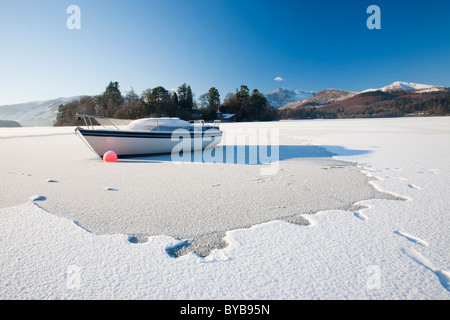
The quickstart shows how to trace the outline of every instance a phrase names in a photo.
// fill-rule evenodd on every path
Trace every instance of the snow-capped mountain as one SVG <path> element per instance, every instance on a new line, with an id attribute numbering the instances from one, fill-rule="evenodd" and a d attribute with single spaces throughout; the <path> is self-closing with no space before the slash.
<path id="1" fill-rule="evenodd" d="M 355 92 L 337 89 L 327 89 L 318 93 L 312 97 L 301 101 L 297 101 L 289 103 L 280 108 L 283 109 L 296 108 L 302 106 L 320 106 L 329 104 L 335 102 L 350 98 L 358 94 L 358 92 Z"/>
<path id="2" fill-rule="evenodd" d="M 265 95 L 266 98 L 272 107 L 278 108 L 282 107 L 282 106 L 291 102 L 307 99 L 315 95 L 315 92 L 310 91 L 294 90 L 283 88 L 280 87 L 270 93 Z"/>
<path id="3" fill-rule="evenodd" d="M 445 90 L 445 87 L 439 86 L 397 81 L 384 87 L 376 89 L 369 89 L 359 92 L 355 92 L 336 89 L 326 89 L 309 98 L 291 102 L 279 107 L 282 109 L 292 109 L 304 106 L 317 106 L 317 107 L 326 105 L 345 100 L 353 97 L 361 93 L 376 91 L 390 92 L 395 91 L 405 91 L 413 93 L 418 93 L 435 92 Z"/>
<path id="4" fill-rule="evenodd" d="M 0 120 L 13 120 L 18 122 L 23 126 L 52 126 L 58 112 L 58 108 L 61 104 L 64 105 L 83 96 L 78 96 L 74 97 L 63 97 L 42 101 L 35 101 L 11 105 L 0 106 Z"/>
<path id="5" fill-rule="evenodd" d="M 385 91 L 383 92 L 393 91 L 410 90 L 418 93 L 440 91 L 444 89 L 444 87 L 431 85 L 420 84 L 409 82 L 407 82 L 397 81 L 393 83 L 384 87 L 376 89 L 368 89 L 361 92 L 378 91 Z"/>

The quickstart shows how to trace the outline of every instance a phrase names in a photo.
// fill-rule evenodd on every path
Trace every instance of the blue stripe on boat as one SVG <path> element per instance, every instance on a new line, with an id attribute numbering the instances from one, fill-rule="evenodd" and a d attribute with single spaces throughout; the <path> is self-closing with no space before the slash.
<path id="1" fill-rule="evenodd" d="M 154 132 L 142 132 L 136 131 L 136 132 L 113 130 L 89 130 L 78 128 L 79 132 L 84 136 L 97 136 L 102 137 L 107 136 L 111 137 L 132 138 L 163 138 L 167 139 L 172 137 L 172 133 Z M 199 132 L 189 132 L 192 137 L 199 137 L 200 135 L 204 137 L 212 137 L 214 138 L 216 134 L 221 134 L 221 132 L 213 132 L 215 133 L 205 131 Z M 177 134 L 175 134 L 175 137 L 180 136 Z"/>

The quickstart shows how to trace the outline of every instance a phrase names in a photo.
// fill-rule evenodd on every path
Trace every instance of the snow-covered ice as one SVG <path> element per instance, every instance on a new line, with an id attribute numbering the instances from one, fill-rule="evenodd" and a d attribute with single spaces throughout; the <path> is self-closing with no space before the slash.
<path id="1" fill-rule="evenodd" d="M 105 163 L 95 157 L 73 134 L 73 128 L 16 128 L 0 129 L 0 176 L 2 180 L 0 200 L 0 299 L 444 299 L 450 298 L 449 247 L 450 165 L 448 161 L 450 146 L 450 117 L 416 118 L 298 121 L 221 124 L 222 130 L 280 130 L 280 159 L 278 171 L 272 175 L 260 175 L 260 165 L 208 163 L 177 164 L 162 156 L 121 160 L 116 163 Z M 270 219 L 241 227 L 230 225 L 215 237 L 224 244 L 213 248 L 205 258 L 190 252 L 174 259 L 170 249 L 184 246 L 183 242 L 170 235 L 171 225 L 177 223 L 171 213 L 184 211 L 200 214 L 210 206 L 223 211 L 227 202 L 231 205 L 235 197 L 241 215 L 255 215 L 256 211 L 287 212 L 279 217 L 295 216 L 304 223 L 290 223 L 288 219 Z M 335 206 L 313 214 L 299 213 L 299 207 L 319 202 L 313 192 L 302 203 L 297 200 L 303 167 L 309 173 L 303 177 L 318 176 L 302 187 L 323 188 L 322 201 Z M 348 185 L 357 181 L 357 190 L 373 190 L 372 197 L 361 199 L 347 198 L 355 205 L 338 205 L 330 199 L 338 196 L 323 186 L 337 182 L 341 174 L 343 183 L 341 187 L 357 197 L 361 195 Z M 168 218 L 151 221 L 160 224 L 157 234 L 146 237 L 134 227 L 132 216 L 138 219 L 146 214 L 156 214 Z M 208 200 L 196 211 L 183 206 L 183 202 L 192 205 L 200 199 L 189 199 L 179 190 L 166 190 L 176 176 L 183 187 L 190 186 Z M 154 179 L 146 180 L 147 189 L 143 190 L 141 182 L 130 186 L 130 179 L 142 176 L 147 169 Z M 104 205 L 107 211 L 120 206 L 122 213 L 110 216 L 110 222 L 97 212 Z M 117 200 L 131 197 L 126 211 Z M 187 225 L 186 236 L 198 226 Z M 140 201 L 136 194 L 148 196 L 150 200 Z M 122 233 L 108 232 L 119 225 Z M 356 172 L 351 180 L 345 170 Z M 310 155 L 295 159 L 295 153 Z M 183 171 L 191 181 L 182 180 Z M 151 211 L 152 202 L 159 212 Z M 82 174 L 87 170 L 90 180 Z M 170 179 L 162 179 L 165 173 Z"/>

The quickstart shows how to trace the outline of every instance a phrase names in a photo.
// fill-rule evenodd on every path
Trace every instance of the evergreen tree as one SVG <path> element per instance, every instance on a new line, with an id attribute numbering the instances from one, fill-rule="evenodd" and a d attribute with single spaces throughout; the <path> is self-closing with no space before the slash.
<path id="1" fill-rule="evenodd" d="M 169 99 L 169 92 L 164 87 L 160 86 L 153 88 L 150 97 L 150 101 L 160 103 L 168 99 Z"/>
<path id="2" fill-rule="evenodd" d="M 172 102 L 176 108 L 177 107 L 178 107 L 179 102 L 178 101 L 178 96 L 176 92 L 173 92 L 172 97 Z"/>
<path id="3" fill-rule="evenodd" d="M 115 92 L 119 94 L 120 95 L 121 93 L 119 89 L 119 85 L 117 81 L 115 82 L 110 81 L 110 82 L 106 88 L 105 93 L 110 93 Z"/>
<path id="4" fill-rule="evenodd" d="M 236 95 L 237 97 L 242 103 L 246 101 L 249 97 L 249 88 L 245 85 L 241 85 L 240 88 L 240 90 L 236 92 Z"/>
<path id="5" fill-rule="evenodd" d="M 200 96 L 199 100 L 201 109 L 202 109 L 202 116 L 204 120 L 213 120 L 217 119 L 217 111 L 219 111 L 220 105 L 220 96 L 219 92 L 215 87 L 211 87 L 208 92 Z"/>
<path id="6" fill-rule="evenodd" d="M 208 107 L 212 112 L 216 112 L 219 111 L 220 103 L 220 95 L 218 89 L 214 88 L 216 87 L 211 87 L 208 92 Z"/>
<path id="7" fill-rule="evenodd" d="M 153 116 L 161 116 L 161 114 L 167 115 L 167 111 L 165 107 L 166 107 L 167 103 L 170 99 L 169 93 L 163 86 L 159 86 L 152 89 L 148 89 L 144 91 L 143 96 L 143 100 L 145 101 L 147 110 L 147 114 Z"/>
<path id="8" fill-rule="evenodd" d="M 250 98 L 249 109 L 250 117 L 256 120 L 263 120 L 263 119 L 266 114 L 269 107 L 267 99 L 256 89 L 254 89 Z"/>
<path id="9" fill-rule="evenodd" d="M 121 106 L 123 102 L 123 99 L 120 92 L 118 82 L 113 82 L 111 81 L 106 88 L 105 91 L 99 100 L 101 107 L 102 105 L 101 115 L 108 117 L 113 117 L 118 110 Z"/>
<path id="10" fill-rule="evenodd" d="M 187 88 L 186 97 L 186 109 L 190 111 L 191 110 L 192 110 L 194 104 L 193 99 L 193 94 L 190 86 L 188 84 Z"/>
<path id="11" fill-rule="evenodd" d="M 190 86 L 185 83 L 182 84 L 182 85 L 178 87 L 178 101 L 179 107 L 183 109 L 188 111 L 192 110 L 194 104 L 193 99 L 193 94 Z"/>

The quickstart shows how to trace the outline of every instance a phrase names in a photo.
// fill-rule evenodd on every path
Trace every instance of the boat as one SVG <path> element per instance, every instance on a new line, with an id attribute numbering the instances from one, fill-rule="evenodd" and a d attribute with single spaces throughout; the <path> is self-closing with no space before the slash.
<path id="1" fill-rule="evenodd" d="M 222 139 L 222 132 L 219 127 L 219 121 L 216 121 L 212 124 L 206 124 L 203 120 L 191 122 L 185 121 L 178 118 L 146 118 L 134 120 L 130 120 L 114 119 L 101 116 L 81 114 L 77 114 L 79 120 L 83 119 L 87 128 L 79 127 L 75 128 L 75 132 L 95 154 L 101 157 L 108 151 L 114 151 L 118 157 L 131 157 L 170 153 L 175 152 L 197 151 L 215 147 Z"/>

